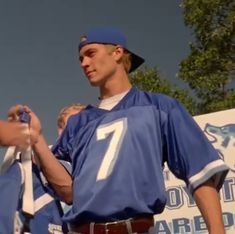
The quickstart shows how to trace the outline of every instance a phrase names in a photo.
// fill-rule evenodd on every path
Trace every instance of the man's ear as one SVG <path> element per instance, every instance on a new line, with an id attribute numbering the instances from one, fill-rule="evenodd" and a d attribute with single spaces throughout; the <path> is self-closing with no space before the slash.
<path id="1" fill-rule="evenodd" d="M 124 49 L 120 46 L 116 46 L 116 47 L 113 54 L 114 54 L 114 57 L 116 61 L 120 61 L 120 60 L 122 57 L 124 53 Z"/>

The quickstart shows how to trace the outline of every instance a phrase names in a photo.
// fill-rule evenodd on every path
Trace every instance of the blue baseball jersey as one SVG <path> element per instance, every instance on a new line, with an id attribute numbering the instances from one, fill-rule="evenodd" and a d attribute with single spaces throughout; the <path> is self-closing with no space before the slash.
<path id="1" fill-rule="evenodd" d="M 16 160 L 11 166 L 4 174 L 0 176 L 0 232 L 1 234 L 5 234 L 14 233 L 14 221 L 15 215 L 22 192 L 22 176 L 23 170 L 20 164 Z"/>
<path id="2" fill-rule="evenodd" d="M 0 222 L 0 234 L 18 233 L 22 233 L 25 227 L 33 234 L 52 233 L 67 233 L 67 227 L 62 220 L 63 212 L 59 201 L 55 199 L 51 189 L 43 184 L 41 180 L 40 171 L 35 164 L 33 166 L 32 171 L 34 203 L 35 213 L 33 216 L 26 216 L 22 211 L 22 198 L 24 186 L 24 172 L 20 162 L 16 160 L 13 163 L 5 173 L 0 176 Z"/>
<path id="3" fill-rule="evenodd" d="M 64 221 L 80 223 L 93 221 L 98 222 L 109 222 L 141 215 L 162 213 L 166 203 L 166 195 L 163 174 L 163 166 L 165 161 L 175 176 L 185 181 L 191 193 L 201 184 L 213 176 L 218 189 L 220 188 L 229 169 L 220 158 L 199 127 L 180 103 L 176 100 L 165 95 L 143 92 L 132 88 L 118 104 L 112 110 L 106 110 L 95 107 L 89 106 L 83 111 L 69 119 L 66 129 L 56 143 L 52 151 L 60 159 L 69 161 L 72 165 L 73 191 L 73 206 L 64 217 Z"/>
<path id="4" fill-rule="evenodd" d="M 51 233 L 67 233 L 67 228 L 65 224 L 62 220 L 63 212 L 60 202 L 56 197 L 53 191 L 49 186 L 44 184 L 42 179 L 41 171 L 34 163 L 32 168 L 33 184 L 33 190 L 34 200 L 35 214 L 29 219 L 24 215 L 21 209 L 21 201 L 18 206 L 19 215 L 20 219 L 23 224 L 27 223 L 29 229 L 32 234 Z"/>

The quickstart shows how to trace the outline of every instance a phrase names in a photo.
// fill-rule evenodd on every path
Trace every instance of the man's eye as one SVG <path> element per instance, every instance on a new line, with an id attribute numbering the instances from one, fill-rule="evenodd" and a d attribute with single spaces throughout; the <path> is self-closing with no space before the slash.
<path id="1" fill-rule="evenodd" d="M 92 50 L 89 54 L 90 57 L 93 57 L 95 54 L 94 50 L 93 52 Z"/>

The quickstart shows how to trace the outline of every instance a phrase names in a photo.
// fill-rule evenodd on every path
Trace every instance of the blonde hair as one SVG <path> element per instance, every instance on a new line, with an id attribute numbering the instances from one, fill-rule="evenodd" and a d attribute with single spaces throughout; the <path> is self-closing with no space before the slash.
<path id="1" fill-rule="evenodd" d="M 124 49 L 124 53 L 121 59 L 121 63 L 122 63 L 126 72 L 128 73 L 130 72 L 131 64 L 131 53 L 128 51 Z M 107 50 L 111 53 L 115 50 L 117 46 L 115 45 L 107 44 L 108 45 L 104 45 L 109 49 Z"/>
<path id="2" fill-rule="evenodd" d="M 76 112 L 77 110 L 77 113 L 84 109 L 85 109 L 86 106 L 82 104 L 78 103 L 74 103 L 76 104 L 72 104 L 65 107 L 61 109 L 61 111 L 59 113 L 57 120 L 57 124 L 58 128 L 64 129 L 63 128 L 65 127 L 67 120 L 66 122 L 66 117 L 71 114 L 68 112 L 70 111 L 74 111 Z"/>

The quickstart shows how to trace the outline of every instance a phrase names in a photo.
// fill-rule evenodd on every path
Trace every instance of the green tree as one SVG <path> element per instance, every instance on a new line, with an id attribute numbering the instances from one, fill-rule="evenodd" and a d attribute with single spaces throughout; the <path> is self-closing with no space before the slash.
<path id="1" fill-rule="evenodd" d="M 195 41 L 190 45 L 191 49 L 190 55 L 181 63 L 180 67 L 179 78 L 183 79 L 188 84 L 190 88 L 194 90 L 195 94 L 198 99 L 198 106 L 197 104 L 198 113 L 206 113 L 235 107 L 235 93 L 232 88 L 232 82 L 235 78 L 235 0 L 183 0 L 181 5 L 183 12 L 185 24 L 191 28 L 195 37 Z"/>
<path id="2" fill-rule="evenodd" d="M 189 95 L 187 91 L 180 88 L 170 83 L 168 80 L 161 78 L 159 71 L 156 67 L 154 68 L 149 68 L 146 66 L 141 69 L 136 70 L 135 72 L 131 73 L 130 78 L 131 83 L 135 86 L 144 91 L 161 93 L 175 98 L 181 102 L 191 114 L 195 114 L 195 104 L 193 100 Z"/>

